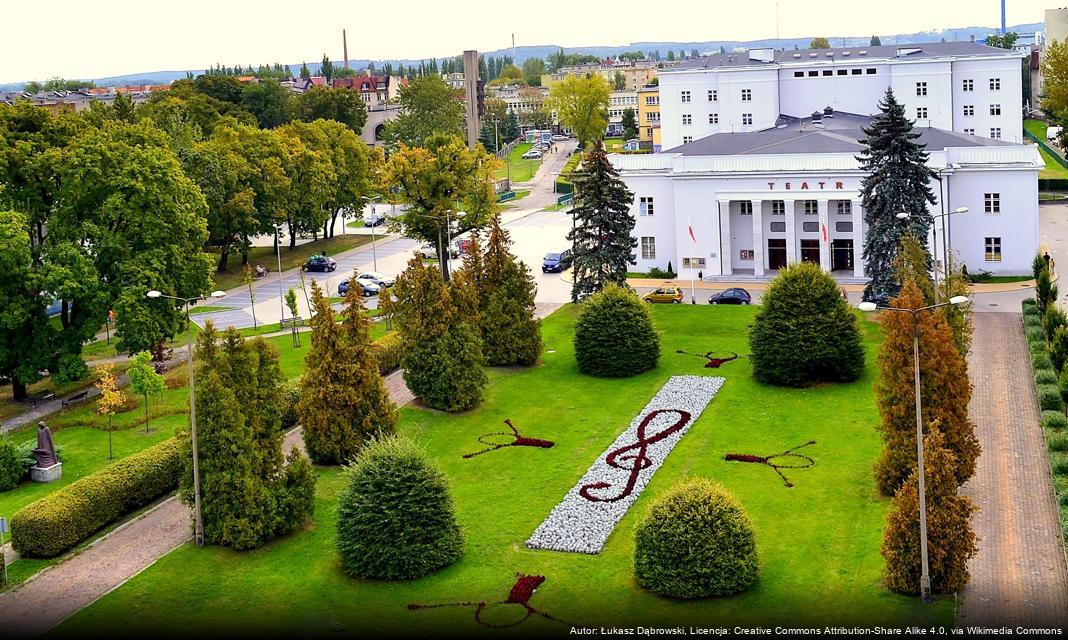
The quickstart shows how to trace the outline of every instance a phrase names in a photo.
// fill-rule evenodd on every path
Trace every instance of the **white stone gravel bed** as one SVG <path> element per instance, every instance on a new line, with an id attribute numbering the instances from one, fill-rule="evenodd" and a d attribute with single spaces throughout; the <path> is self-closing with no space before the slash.
<path id="1" fill-rule="evenodd" d="M 671 377 L 630 425 L 592 465 L 586 473 L 540 525 L 526 543 L 529 548 L 596 554 L 601 551 L 614 528 L 638 498 L 658 468 L 723 385 L 725 378 L 687 375 Z M 631 492 L 615 501 L 590 501 L 581 492 L 587 485 L 605 483 L 609 486 L 587 487 L 586 493 L 596 498 L 609 499 L 623 494 L 633 471 L 629 468 L 617 468 L 608 464 L 607 459 L 614 451 L 630 447 L 629 451 L 617 455 L 617 462 L 623 467 L 630 467 L 635 461 L 626 458 L 638 454 L 638 429 L 646 415 L 658 410 L 681 410 L 690 413 L 690 419 L 680 428 L 659 441 L 647 445 L 645 455 L 650 464 L 637 473 Z M 681 415 L 673 412 L 658 414 L 647 425 L 644 433 L 647 440 L 681 420 Z"/>

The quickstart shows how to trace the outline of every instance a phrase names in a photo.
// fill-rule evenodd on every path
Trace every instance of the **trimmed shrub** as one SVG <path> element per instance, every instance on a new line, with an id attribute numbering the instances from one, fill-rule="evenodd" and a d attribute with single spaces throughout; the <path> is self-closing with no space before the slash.
<path id="1" fill-rule="evenodd" d="M 1045 334 L 1041 316 L 1036 309 L 1035 313 L 1024 316 L 1024 323 L 1026 328 L 1036 327 L 1042 329 L 1044 336 Z"/>
<path id="2" fill-rule="evenodd" d="M 583 304 L 581 313 L 576 321 L 574 339 L 575 354 L 580 372 L 591 375 L 605 377 L 626 377 L 635 375 L 656 367 L 660 353 L 660 340 L 653 323 L 648 307 L 629 289 L 609 284 L 603 291 L 592 296 Z"/>
<path id="3" fill-rule="evenodd" d="M 452 563 L 463 555 L 464 537 L 455 517 L 453 502 L 446 477 L 429 459 L 424 451 L 410 441 L 402 438 L 388 438 L 369 443 L 345 472 L 348 485 L 339 496 L 336 542 L 343 570 L 350 576 L 393 580 L 419 578 Z"/>
<path id="4" fill-rule="evenodd" d="M 1063 370 L 1066 362 L 1068 362 L 1068 330 L 1064 327 L 1058 327 L 1055 331 L 1049 343 L 1048 353 L 1055 370 L 1059 372 Z"/>
<path id="5" fill-rule="evenodd" d="M 1056 306 L 1050 305 L 1045 311 L 1042 319 L 1045 332 L 1048 340 L 1052 341 L 1057 329 L 1068 326 L 1068 315 L 1063 310 Z"/>
<path id="6" fill-rule="evenodd" d="M 814 264 L 802 263 L 786 267 L 772 282 L 763 296 L 762 309 L 750 327 L 749 338 L 754 377 L 761 382 L 782 386 L 804 386 L 820 382 L 846 382 L 858 379 L 864 370 L 864 352 L 856 315 L 841 297 L 838 284 L 833 277 Z"/>
<path id="7" fill-rule="evenodd" d="M 374 343 L 378 353 L 380 374 L 384 376 L 399 368 L 404 354 L 402 336 L 396 332 L 391 332 L 377 339 Z"/>
<path id="8" fill-rule="evenodd" d="M 481 403 L 487 378 L 482 368 L 481 340 L 475 328 L 465 323 L 459 323 L 449 328 L 447 333 L 408 345 L 402 359 L 405 381 L 410 390 L 419 396 L 420 400 L 429 407 L 450 412 L 467 411 Z"/>
<path id="9" fill-rule="evenodd" d="M 1055 475 L 1064 476 L 1068 475 L 1068 453 L 1061 452 L 1051 453 L 1051 470 Z"/>
<path id="10" fill-rule="evenodd" d="M 300 388 L 298 380 L 289 380 L 281 386 L 282 405 L 281 422 L 281 427 L 283 431 L 288 431 L 297 426 L 299 420 L 297 410 L 297 406 L 301 398 Z"/>
<path id="11" fill-rule="evenodd" d="M 1055 492 L 1058 498 L 1058 502 L 1063 506 L 1068 506 L 1068 476 L 1054 476 L 1053 480 Z"/>
<path id="12" fill-rule="evenodd" d="M 759 569 L 755 538 L 750 520 L 739 503 L 721 485 L 706 479 L 693 479 L 678 484 L 656 500 L 650 507 L 635 532 L 634 569 L 639 586 L 669 598 L 686 599 L 727 596 L 744 591 L 757 580 Z"/>
<path id="13" fill-rule="evenodd" d="M 85 477 L 19 510 L 11 519 L 12 541 L 15 549 L 24 556 L 47 558 L 56 556 L 74 547 L 100 529 L 177 488 L 182 467 L 177 439 L 170 439 L 115 463 L 94 474 Z"/>
<path id="14" fill-rule="evenodd" d="M 1037 302 L 1034 298 L 1027 298 L 1022 301 L 1022 305 L 1026 314 L 1029 308 L 1036 308 Z"/>
<path id="15" fill-rule="evenodd" d="M 1044 370 L 1054 371 L 1052 362 L 1047 353 L 1041 353 L 1037 354 L 1031 353 L 1031 359 L 1033 368 L 1035 371 Z"/>
<path id="16" fill-rule="evenodd" d="M 1029 342 L 1029 349 L 1030 353 L 1034 356 L 1036 355 L 1049 354 L 1047 347 L 1044 341 L 1040 342 L 1036 341 L 1031 341 L 1033 342 Z"/>
<path id="17" fill-rule="evenodd" d="M 26 472 L 19 449 L 16 445 L 6 438 L 0 438 L 0 492 L 11 490 L 21 481 Z"/>
<path id="18" fill-rule="evenodd" d="M 1057 411 L 1063 409 L 1063 403 L 1059 387 L 1056 385 L 1038 385 L 1036 389 L 1041 410 L 1048 410 Z"/>
<path id="19" fill-rule="evenodd" d="M 1068 418 L 1063 413 L 1052 410 L 1047 410 L 1042 412 L 1041 423 L 1044 428 L 1051 429 L 1063 429 L 1068 428 Z"/>
<path id="20" fill-rule="evenodd" d="M 1037 326 L 1028 326 L 1026 329 L 1026 335 L 1028 342 L 1032 344 L 1037 343 L 1045 344 L 1045 335 L 1043 330 Z"/>
<path id="21" fill-rule="evenodd" d="M 1051 370 L 1037 370 L 1034 375 L 1035 383 L 1036 385 L 1047 384 L 1056 384 L 1058 379 L 1056 374 Z"/>
<path id="22" fill-rule="evenodd" d="M 1068 452 L 1068 433 L 1058 433 L 1050 435 L 1047 439 L 1047 446 L 1050 451 L 1059 452 Z"/>

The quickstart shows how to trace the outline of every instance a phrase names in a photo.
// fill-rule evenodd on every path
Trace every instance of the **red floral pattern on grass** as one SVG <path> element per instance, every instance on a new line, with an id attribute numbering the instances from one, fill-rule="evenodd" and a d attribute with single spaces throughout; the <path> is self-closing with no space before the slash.
<path id="1" fill-rule="evenodd" d="M 481 435 L 477 440 L 482 444 L 487 445 L 487 448 L 479 451 L 463 455 L 464 460 L 470 458 L 492 451 L 511 446 L 521 446 L 541 448 L 550 448 L 554 446 L 554 442 L 552 441 L 534 438 L 529 438 L 521 435 L 508 418 L 504 422 L 509 427 L 510 432 L 498 432 Z M 503 443 L 497 443 L 486 440 L 495 436 L 502 436 L 514 438 L 511 442 Z"/>
<path id="2" fill-rule="evenodd" d="M 517 574 L 517 579 L 510 591 L 506 600 L 490 603 L 483 601 L 476 602 L 466 601 L 451 603 L 430 605 L 414 604 L 408 604 L 408 610 L 429 609 L 451 607 L 475 607 L 475 620 L 483 626 L 491 628 L 507 628 L 516 626 L 524 622 L 533 615 L 537 615 L 552 621 L 569 626 L 576 626 L 565 622 L 545 612 L 537 610 L 529 604 L 537 588 L 547 579 L 543 576 L 535 575 Z M 504 623 L 499 623 L 487 621 L 483 617 L 484 612 L 495 607 L 513 606 L 518 605 L 525 610 L 524 615 L 517 620 Z"/>
<path id="3" fill-rule="evenodd" d="M 764 464 L 772 468 L 783 481 L 786 487 L 791 489 L 793 485 L 780 469 L 799 469 L 812 467 L 815 463 L 814 458 L 793 452 L 801 448 L 816 444 L 814 440 L 795 447 L 782 452 L 765 457 L 747 454 L 728 453 L 723 459 L 730 461 Z M 774 463 L 770 461 L 779 458 L 792 458 L 801 461 L 796 463 Z"/>

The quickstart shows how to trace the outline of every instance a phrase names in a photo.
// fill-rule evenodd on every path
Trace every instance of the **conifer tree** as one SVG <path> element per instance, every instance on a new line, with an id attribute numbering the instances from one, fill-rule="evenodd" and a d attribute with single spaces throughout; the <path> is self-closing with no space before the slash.
<path id="1" fill-rule="evenodd" d="M 301 397 L 297 412 L 302 427 L 305 445 L 311 459 L 318 464 L 343 464 L 355 458 L 366 442 L 373 438 L 392 433 L 396 422 L 396 411 L 385 390 L 378 368 L 378 357 L 370 337 L 370 320 L 362 313 L 364 308 L 358 284 L 351 281 L 345 300 L 346 306 L 341 324 L 337 323 L 334 311 L 319 285 L 313 281 L 312 292 L 311 347 L 306 357 L 307 364 L 300 380 Z"/>
<path id="2" fill-rule="evenodd" d="M 630 235 L 636 222 L 630 211 L 633 201 L 633 194 L 619 178 L 619 174 L 609 161 L 600 142 L 596 142 L 594 147 L 585 158 L 580 171 L 575 172 L 575 205 L 572 211 L 576 227 L 567 235 L 574 245 L 574 279 L 572 299 L 577 301 L 602 290 L 607 283 L 625 284 L 628 265 L 634 263 L 637 240 Z"/>
<path id="3" fill-rule="evenodd" d="M 511 142 L 517 139 L 520 134 L 520 128 L 517 116 L 514 110 L 509 110 L 506 125 L 503 142 Z"/>
<path id="4" fill-rule="evenodd" d="M 925 424 L 938 421 L 946 443 L 955 460 L 954 475 L 959 485 L 972 476 L 980 449 L 968 411 L 971 389 L 964 359 L 957 349 L 944 315 L 936 311 L 922 311 L 918 322 L 922 411 Z M 877 361 L 881 375 L 875 387 L 881 422 L 880 430 L 884 443 L 884 451 L 876 466 L 876 479 L 882 494 L 890 496 L 894 495 L 916 465 L 916 442 L 913 346 L 913 320 L 911 314 L 890 311 L 880 317 L 884 339 Z M 907 280 L 898 298 L 892 301 L 894 307 L 916 309 L 925 305 L 918 286 Z"/>
<path id="5" fill-rule="evenodd" d="M 936 422 L 932 422 L 924 439 L 925 465 L 925 489 L 929 566 L 932 590 L 936 593 L 950 593 L 962 589 L 970 579 L 966 563 L 977 551 L 977 539 L 971 527 L 970 518 L 978 510 L 968 497 L 957 494 L 957 479 L 952 471 L 960 466 Z M 914 467 L 893 500 L 893 509 L 888 515 L 881 552 L 886 559 L 884 582 L 892 590 L 909 594 L 918 594 L 920 590 L 921 562 L 919 519 L 919 498 L 917 474 Z"/>
<path id="6" fill-rule="evenodd" d="M 480 404 L 487 379 L 482 367 L 483 357 L 477 321 L 477 295 L 464 269 L 460 271 L 447 287 L 439 270 L 431 266 L 423 266 L 419 257 L 414 257 L 391 290 L 396 298 L 393 316 L 404 345 L 402 364 L 404 378 L 408 388 L 428 406 L 448 411 L 462 411 Z"/>
<path id="7" fill-rule="evenodd" d="M 939 297 L 935 296 L 936 287 L 932 279 L 930 258 L 921 241 L 911 234 L 906 234 L 902 239 L 900 250 L 895 262 L 895 273 L 897 282 L 901 285 L 910 280 L 917 284 L 921 291 L 925 304 L 931 305 L 939 301 L 946 301 L 956 296 L 966 296 L 968 292 L 967 281 L 958 273 L 950 273 L 948 278 L 943 278 L 937 285 Z M 952 332 L 954 342 L 967 366 L 967 354 L 969 350 L 972 331 L 970 316 L 970 304 L 944 306 L 939 311 L 945 318 Z"/>
<path id="8" fill-rule="evenodd" d="M 903 105 L 896 100 L 889 88 L 879 105 L 881 112 L 873 118 L 870 127 L 863 128 L 865 147 L 857 158 L 865 175 L 861 182 L 861 195 L 868 227 L 863 253 L 866 274 L 870 279 L 865 292 L 890 292 L 894 283 L 894 262 L 903 236 L 908 232 L 918 238 L 927 238 L 933 220 L 927 206 L 936 201 L 929 184 L 935 175 L 926 165 L 928 156 L 923 146 L 914 142 L 920 135 L 912 131 L 913 123 L 907 119 Z M 896 217 L 902 211 L 911 214 L 905 221 Z"/>

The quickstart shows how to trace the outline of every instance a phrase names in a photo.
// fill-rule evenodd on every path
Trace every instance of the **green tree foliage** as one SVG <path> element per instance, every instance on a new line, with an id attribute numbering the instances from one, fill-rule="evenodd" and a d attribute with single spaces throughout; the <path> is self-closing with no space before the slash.
<path id="1" fill-rule="evenodd" d="M 1041 65 L 1041 72 L 1043 80 L 1043 91 L 1040 99 L 1042 110 L 1050 114 L 1056 114 L 1058 120 L 1062 120 L 1068 110 L 1068 40 L 1051 40 L 1046 43 Z"/>
<path id="2" fill-rule="evenodd" d="M 331 120 L 342 123 L 358 135 L 367 121 L 367 109 L 358 92 L 348 89 L 336 89 L 320 86 L 312 86 L 309 90 L 294 99 L 293 111 L 296 118 L 305 122 L 311 122 L 317 119 Z"/>
<path id="3" fill-rule="evenodd" d="M 324 77 L 329 84 L 335 75 L 337 69 L 330 59 L 324 54 L 318 71 L 320 75 Z"/>
<path id="4" fill-rule="evenodd" d="M 443 134 L 460 137 L 464 136 L 464 105 L 461 93 L 447 84 L 439 77 L 435 75 L 413 79 L 408 85 L 402 85 L 399 90 L 398 101 L 401 107 L 400 115 L 386 124 L 385 139 L 392 144 L 403 144 L 409 147 L 420 147 L 425 145 L 428 138 L 435 134 Z"/>
<path id="5" fill-rule="evenodd" d="M 626 377 L 635 375 L 656 367 L 660 353 L 660 341 L 647 306 L 630 289 L 610 284 L 603 291 L 592 296 L 584 303 L 575 327 L 574 344 L 579 370 L 586 374 L 605 377 Z"/>
<path id="6" fill-rule="evenodd" d="M 738 501 L 719 484 L 705 479 L 695 478 L 677 484 L 651 504 L 635 531 L 634 570 L 639 586 L 671 599 L 690 599 L 729 596 L 744 591 L 756 581 L 760 569 L 752 523 Z"/>
<path id="7" fill-rule="evenodd" d="M 912 123 L 905 115 L 904 107 L 889 88 L 879 105 L 881 113 L 874 117 L 870 126 L 862 129 L 865 135 L 864 148 L 858 157 L 865 175 L 861 182 L 861 195 L 868 227 L 863 252 L 869 282 L 866 286 L 866 292 L 884 293 L 891 291 L 894 278 L 893 265 L 903 237 L 907 232 L 918 238 L 927 238 L 933 221 L 927 207 L 935 202 L 929 183 L 935 174 L 925 165 L 929 154 L 915 141 L 919 134 L 912 131 Z M 909 212 L 907 221 L 896 217 L 899 212 Z"/>
<path id="8" fill-rule="evenodd" d="M 862 375 L 864 367 L 864 352 L 856 315 L 841 297 L 835 280 L 817 265 L 810 263 L 799 263 L 782 269 L 765 292 L 761 309 L 750 328 L 749 339 L 754 376 L 761 382 L 784 386 L 804 386 L 821 382 L 846 382 L 856 380 Z"/>
<path id="9" fill-rule="evenodd" d="M 311 74 L 310 70 L 307 65 L 306 62 L 302 62 L 302 65 L 299 72 L 299 77 L 306 80 L 310 78 Z"/>
<path id="10" fill-rule="evenodd" d="M 624 140 L 630 140 L 638 137 L 638 127 L 636 114 L 633 108 L 628 107 L 623 110 L 622 119 L 621 123 L 624 129 Z"/>
<path id="11" fill-rule="evenodd" d="M 241 101 L 242 106 L 252 114 L 262 128 L 272 129 L 286 123 L 291 119 L 290 110 L 290 94 L 288 89 L 282 86 L 277 80 L 265 79 L 244 86 Z"/>
<path id="12" fill-rule="evenodd" d="M 602 146 L 598 143 L 586 157 L 580 169 L 572 174 L 575 187 L 575 202 L 572 212 L 576 227 L 567 235 L 574 245 L 574 268 L 573 301 L 602 290 L 607 283 L 624 284 L 628 265 L 634 263 L 637 240 L 631 236 L 636 220 L 631 214 L 634 197 L 620 178 L 618 172 L 609 162 Z"/>
<path id="13" fill-rule="evenodd" d="M 465 260 L 465 272 L 472 280 L 479 297 L 479 313 L 483 355 L 487 364 L 493 366 L 523 365 L 530 366 L 536 363 L 541 351 L 540 321 L 534 318 L 536 285 L 528 267 L 509 252 L 510 240 L 508 232 L 501 226 L 499 216 L 494 216 L 491 222 L 487 249 L 484 261 L 478 258 L 477 238 L 472 238 L 471 260 Z"/>
<path id="14" fill-rule="evenodd" d="M 1054 304 L 1058 296 L 1058 285 L 1052 282 L 1051 274 L 1047 268 L 1043 267 L 1039 272 L 1036 281 L 1036 294 L 1037 306 L 1041 314 L 1045 314 L 1046 310 L 1050 308 L 1055 308 Z"/>
<path id="15" fill-rule="evenodd" d="M 130 360 L 130 365 L 127 370 L 131 389 L 136 393 L 142 396 L 144 400 L 145 422 L 145 432 L 149 431 L 149 398 L 165 390 L 165 381 L 162 375 L 156 372 L 155 366 L 152 362 L 152 354 L 147 351 L 142 351 L 135 354 Z"/>
<path id="16" fill-rule="evenodd" d="M 10 490 L 16 487 L 25 475 L 26 471 L 18 448 L 8 437 L 1 437 L 0 442 L 0 493 Z"/>
<path id="17" fill-rule="evenodd" d="M 607 113 L 611 87 L 605 79 L 597 73 L 587 77 L 571 75 L 552 85 L 546 105 L 556 113 L 560 123 L 569 128 L 580 143 L 587 145 L 601 138 L 607 126 Z"/>
<path id="18" fill-rule="evenodd" d="M 916 236 L 908 234 L 902 237 L 899 250 L 894 262 L 895 279 L 899 287 L 910 281 L 918 286 L 922 294 L 925 304 L 935 304 L 935 288 L 930 275 L 931 271 L 931 257 L 924 245 Z"/>
<path id="19" fill-rule="evenodd" d="M 352 460 L 369 440 L 393 433 L 396 422 L 396 410 L 385 389 L 379 371 L 378 355 L 370 337 L 370 321 L 363 313 L 364 307 L 359 286 L 353 279 L 348 289 L 342 323 L 336 323 L 335 313 L 317 283 L 313 281 L 312 290 L 311 348 L 306 356 L 306 366 L 300 380 L 300 401 L 297 410 L 307 451 L 316 464 L 342 464 Z"/>
<path id="20" fill-rule="evenodd" d="M 524 61 L 522 65 L 522 71 L 525 77 L 526 84 L 533 87 L 537 86 L 541 86 L 541 76 L 547 73 L 548 71 L 545 61 L 540 58 L 531 57 Z"/>
<path id="21" fill-rule="evenodd" d="M 1018 34 L 1014 32 L 1008 32 L 1004 34 L 990 34 L 986 36 L 985 42 L 988 46 L 1011 50 L 1013 49 L 1018 39 Z"/>
<path id="22" fill-rule="evenodd" d="M 812 39 L 808 47 L 810 49 L 830 49 L 831 47 L 829 40 L 825 37 L 817 37 Z"/>
<path id="23" fill-rule="evenodd" d="M 924 311 L 918 321 L 922 410 L 925 425 L 937 421 L 956 465 L 952 471 L 959 485 L 972 476 L 980 448 L 968 411 L 971 389 L 964 358 L 957 349 L 944 315 L 934 311 Z M 884 443 L 884 451 L 875 469 L 878 486 L 884 495 L 893 496 L 916 466 L 916 441 L 913 339 L 913 320 L 910 313 L 884 313 L 880 318 L 884 338 L 877 362 L 881 373 L 875 388 L 881 420 L 880 430 Z M 917 286 L 909 280 L 893 302 L 893 306 L 906 309 L 918 309 L 925 304 Z"/>
<path id="24" fill-rule="evenodd" d="M 213 74 L 203 74 L 192 81 L 193 89 L 197 92 L 223 102 L 227 102 L 236 105 L 242 104 L 243 100 L 244 85 L 234 77 L 230 76 Z"/>
<path id="25" fill-rule="evenodd" d="M 363 449 L 355 463 L 345 471 L 347 486 L 339 497 L 336 542 L 343 572 L 353 577 L 399 580 L 422 577 L 455 562 L 463 555 L 465 542 L 463 533 L 456 520 L 453 501 L 446 477 L 414 443 L 404 439 L 390 438 L 371 443 Z"/>
<path id="26" fill-rule="evenodd" d="M 1061 372 L 1065 369 L 1064 365 L 1068 362 L 1068 327 L 1060 326 L 1055 329 L 1052 340 L 1049 343 L 1049 355 L 1056 371 Z"/>
<path id="27" fill-rule="evenodd" d="M 304 526 L 313 512 L 315 476 L 307 459 L 298 454 L 289 456 L 288 464 L 283 463 L 281 422 L 282 410 L 282 380 L 277 351 L 261 337 L 247 342 L 235 329 L 229 329 L 221 338 L 210 322 L 197 337 L 196 403 L 205 542 L 242 550 L 260 546 L 268 540 Z M 181 480 L 181 497 L 188 504 L 192 503 L 191 443 L 187 436 L 180 437 L 186 469 Z"/>
<path id="28" fill-rule="evenodd" d="M 1068 326 L 1068 315 L 1060 307 L 1053 305 L 1048 305 L 1042 317 L 1043 327 L 1047 341 L 1052 341 L 1056 333 L 1057 329 Z"/>
<path id="29" fill-rule="evenodd" d="M 405 345 L 402 363 L 404 379 L 409 389 L 430 407 L 453 412 L 472 408 L 481 402 L 487 379 L 482 369 L 483 357 L 476 315 L 477 295 L 470 280 L 458 276 L 447 287 L 439 270 L 425 265 L 416 257 L 411 260 L 391 291 L 396 298 L 392 317 Z"/>
<path id="30" fill-rule="evenodd" d="M 879 37 L 877 35 L 873 35 L 871 38 L 869 47 L 870 46 L 881 46 L 881 41 Z"/>
<path id="31" fill-rule="evenodd" d="M 936 423 L 932 422 L 924 439 L 925 463 L 925 487 L 929 562 L 932 590 L 936 593 L 949 593 L 960 591 L 969 581 L 967 562 L 977 552 L 977 539 L 970 525 L 971 516 L 978 510 L 969 498 L 957 493 L 958 482 L 953 472 L 961 466 Z M 888 515 L 881 552 L 886 559 L 884 581 L 888 588 L 901 593 L 918 594 L 920 590 L 919 492 L 916 469 L 912 469 L 893 499 L 893 508 Z"/>

